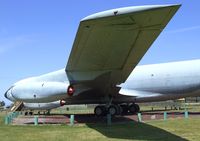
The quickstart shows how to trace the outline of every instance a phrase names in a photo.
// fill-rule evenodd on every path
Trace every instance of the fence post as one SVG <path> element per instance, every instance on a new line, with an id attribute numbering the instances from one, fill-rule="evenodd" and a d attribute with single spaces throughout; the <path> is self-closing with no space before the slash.
<path id="1" fill-rule="evenodd" d="M 11 122 L 11 115 L 10 114 L 6 116 L 8 116 L 8 124 L 12 123 Z"/>
<path id="2" fill-rule="evenodd" d="M 7 114 L 5 117 L 5 124 L 8 125 L 9 123 L 9 118 Z"/>
<path id="3" fill-rule="evenodd" d="M 188 111 L 185 111 L 184 114 L 185 118 L 188 118 L 189 116 Z"/>
<path id="4" fill-rule="evenodd" d="M 70 126 L 73 126 L 74 124 L 74 115 L 70 115 Z"/>
<path id="5" fill-rule="evenodd" d="M 111 125 L 111 114 L 109 112 L 107 115 L 107 125 Z"/>
<path id="6" fill-rule="evenodd" d="M 9 116 L 9 123 L 12 123 L 13 119 L 13 114 L 12 112 Z"/>
<path id="7" fill-rule="evenodd" d="M 34 116 L 34 125 L 38 125 L 38 116 Z"/>
<path id="8" fill-rule="evenodd" d="M 142 122 L 142 117 L 141 113 L 139 113 L 137 114 L 138 118 L 138 122 Z"/>
<path id="9" fill-rule="evenodd" d="M 167 112 L 164 112 L 164 120 L 167 120 Z"/>

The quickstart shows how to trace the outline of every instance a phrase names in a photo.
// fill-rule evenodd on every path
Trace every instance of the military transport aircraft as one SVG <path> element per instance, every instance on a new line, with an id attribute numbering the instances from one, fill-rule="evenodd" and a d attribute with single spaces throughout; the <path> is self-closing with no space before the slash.
<path id="1" fill-rule="evenodd" d="M 39 76 L 28 78 L 20 81 L 12 85 L 5 94 L 5 97 L 13 101 L 21 101 L 27 103 L 47 103 L 60 100 L 60 104 L 100 104 L 95 107 L 94 113 L 99 116 L 108 113 L 112 115 L 129 112 L 134 113 L 139 112 L 139 106 L 135 103 L 140 102 L 159 101 L 171 99 L 175 99 L 188 96 L 195 95 L 193 92 L 200 90 L 200 80 L 196 75 L 200 72 L 199 61 L 161 64 L 154 65 L 140 66 L 136 67 L 139 62 L 155 40 L 159 35 L 176 12 L 181 5 L 148 5 L 142 6 L 128 7 L 110 10 L 91 15 L 81 20 L 68 62 L 65 69 L 60 70 Z"/>

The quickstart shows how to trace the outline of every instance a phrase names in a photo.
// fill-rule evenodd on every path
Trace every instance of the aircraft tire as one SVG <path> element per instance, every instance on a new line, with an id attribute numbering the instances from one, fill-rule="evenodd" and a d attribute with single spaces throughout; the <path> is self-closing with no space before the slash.
<path id="1" fill-rule="evenodd" d="M 140 108 L 138 104 L 135 104 L 136 112 L 136 113 L 140 112 Z"/>
<path id="2" fill-rule="evenodd" d="M 136 108 L 135 104 L 131 104 L 129 107 L 129 112 L 133 114 L 135 114 L 137 109 Z"/>
<path id="3" fill-rule="evenodd" d="M 129 112 L 133 114 L 135 114 L 139 112 L 140 110 L 140 108 L 138 104 L 133 103 L 133 105 L 132 103 L 129 107 Z"/>
<path id="4" fill-rule="evenodd" d="M 95 115 L 98 116 L 103 116 L 106 112 L 106 107 L 104 106 L 96 106 L 94 110 Z"/>
<path id="5" fill-rule="evenodd" d="M 129 105 L 120 105 L 120 106 L 122 110 L 121 114 L 125 115 L 128 114 L 129 107 L 127 106 Z"/>
<path id="6" fill-rule="evenodd" d="M 123 110 L 121 106 L 120 105 L 116 105 L 117 107 L 117 115 L 121 115 L 123 112 Z"/>
<path id="7" fill-rule="evenodd" d="M 109 105 L 108 112 L 110 115 L 111 113 L 111 116 L 117 115 L 118 113 L 118 107 L 115 105 L 111 105 L 110 107 Z"/>

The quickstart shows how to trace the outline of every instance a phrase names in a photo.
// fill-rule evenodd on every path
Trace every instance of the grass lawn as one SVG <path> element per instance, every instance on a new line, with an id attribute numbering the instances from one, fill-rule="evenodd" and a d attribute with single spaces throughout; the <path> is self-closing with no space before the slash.
<path id="1" fill-rule="evenodd" d="M 88 141 L 92 141 L 96 140 L 101 141 L 105 141 L 109 140 L 113 141 L 122 140 L 145 141 L 149 140 L 152 141 L 185 141 L 190 140 L 195 141 L 199 141 L 200 135 L 199 133 L 200 129 L 200 119 L 196 118 L 183 119 L 170 119 L 166 121 L 161 120 L 159 121 L 152 121 L 144 123 L 140 123 L 134 122 L 123 124 L 117 124 L 109 126 L 101 124 L 96 125 L 94 124 L 76 125 L 73 127 L 66 125 L 41 125 L 37 126 L 31 125 L 24 126 L 4 125 L 4 114 L 0 112 L 0 139 L 3 141 L 12 141 L 16 140 L 25 141 L 56 141 L 76 141 L 81 140 Z"/>

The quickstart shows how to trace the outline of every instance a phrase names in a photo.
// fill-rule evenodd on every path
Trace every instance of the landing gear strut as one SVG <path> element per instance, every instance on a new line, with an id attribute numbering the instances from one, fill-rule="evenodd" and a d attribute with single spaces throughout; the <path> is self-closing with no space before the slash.
<path id="1" fill-rule="evenodd" d="M 138 105 L 134 103 L 133 103 L 129 105 L 127 104 L 120 104 L 122 105 L 113 104 L 109 106 L 103 105 L 99 105 L 95 107 L 94 112 L 96 116 L 104 116 L 109 113 L 110 114 L 112 115 L 110 116 L 125 114 L 132 113 L 130 114 L 135 114 L 139 112 L 140 110 L 140 109 L 139 105 Z"/>

